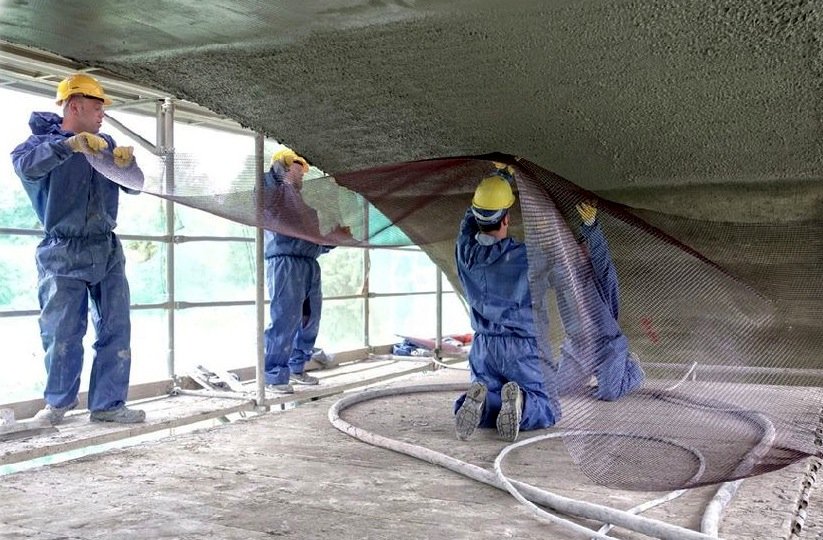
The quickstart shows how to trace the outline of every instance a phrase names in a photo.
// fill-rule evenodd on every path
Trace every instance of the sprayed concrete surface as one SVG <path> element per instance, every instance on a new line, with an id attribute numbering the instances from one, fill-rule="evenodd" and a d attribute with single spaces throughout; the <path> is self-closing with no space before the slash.
<path id="1" fill-rule="evenodd" d="M 327 398 L 283 412 L 274 412 L 219 427 L 185 434 L 0 478 L 4 492 L 0 528 L 0 539 L 187 538 L 264 538 L 429 539 L 571 538 L 566 530 L 539 522 L 508 494 L 415 458 L 365 444 L 333 428 L 326 415 L 335 398 Z M 466 443 L 454 439 L 451 412 L 452 392 L 399 396 L 366 402 L 343 411 L 342 418 L 368 431 L 442 452 L 488 469 L 504 445 L 490 430 L 482 430 Z M 721 537 L 729 539 L 785 538 L 797 500 L 805 464 L 800 462 L 791 467 L 745 481 L 720 526 Z M 625 509 L 659 494 L 612 490 L 597 486 L 580 473 L 560 442 L 545 442 L 515 451 L 503 463 L 507 475 L 564 496 Z M 698 528 L 700 517 L 714 489 L 710 486 L 692 490 L 675 500 L 647 512 L 649 517 L 690 528 Z M 410 376 L 396 385 L 465 381 L 465 372 L 440 371 Z M 617 538 L 644 538 L 638 534 L 617 528 L 613 533 Z"/>
<path id="2" fill-rule="evenodd" d="M 196 102 L 300 149 L 314 164 L 331 173 L 414 159 L 499 151 L 522 156 L 589 189 L 625 187 L 820 180 L 823 147 L 819 136 L 823 9 L 812 0 L 658 1 L 487 1 L 387 1 L 263 2 L 255 0 L 224 2 L 125 3 L 102 0 L 91 7 L 79 1 L 50 4 L 4 2 L 0 39 L 43 49 Z"/>

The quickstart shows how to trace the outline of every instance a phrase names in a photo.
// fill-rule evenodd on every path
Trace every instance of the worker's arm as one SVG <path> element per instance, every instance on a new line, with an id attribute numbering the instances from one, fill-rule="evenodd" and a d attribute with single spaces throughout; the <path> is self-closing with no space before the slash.
<path id="1" fill-rule="evenodd" d="M 617 320 L 619 311 L 619 296 L 617 275 L 606 239 L 597 219 L 597 212 L 596 201 L 580 202 L 575 207 L 579 214 L 583 223 L 581 229 L 581 233 L 587 245 L 599 295 L 609 308 L 615 320 Z"/>
<path id="2" fill-rule="evenodd" d="M 40 136 L 33 136 L 13 150 L 11 155 L 14 168 L 18 176 L 25 182 L 37 182 L 43 179 L 55 168 L 71 157 L 74 151 L 62 141 Z"/>

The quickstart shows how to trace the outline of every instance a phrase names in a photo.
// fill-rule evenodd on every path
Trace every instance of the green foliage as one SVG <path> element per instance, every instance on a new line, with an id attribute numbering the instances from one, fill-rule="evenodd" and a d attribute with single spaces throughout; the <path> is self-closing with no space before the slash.
<path id="1" fill-rule="evenodd" d="M 10 190 L 0 202 L 0 227 L 9 228 L 32 229 L 41 229 L 42 225 L 36 215 L 29 199 L 17 181 L 14 189 Z M 10 243 L 20 243 L 25 241 L 23 237 L 15 236 L 8 236 L 7 239 Z M 2 200 L 7 197 L 10 200 Z"/>
<path id="2" fill-rule="evenodd" d="M 23 291 L 19 291 L 19 286 L 22 282 L 21 276 L 19 270 L 15 267 L 13 267 L 4 261 L 0 260 L 0 275 L 4 276 L 0 284 L 0 306 L 6 306 L 12 304 L 14 299 Z"/>
<path id="3" fill-rule="evenodd" d="M 363 290 L 364 276 L 363 266 L 364 262 L 363 249 L 339 247 L 320 257 L 319 261 L 322 271 L 323 297 L 359 295 Z"/>
<path id="4" fill-rule="evenodd" d="M 323 294 L 324 298 L 339 296 L 349 296 L 361 294 L 363 289 L 364 273 L 363 269 L 364 253 L 362 249 L 338 247 L 320 257 L 319 262 L 321 266 Z M 364 326 L 363 299 L 349 299 L 347 300 L 324 300 L 320 339 L 323 343 L 331 343 L 336 351 L 345 346 L 358 347 L 363 346 Z"/>
<path id="5" fill-rule="evenodd" d="M 130 286 L 131 300 L 133 304 L 145 304 L 160 303 L 166 300 L 165 271 L 165 244 L 157 242 L 141 241 L 123 241 L 124 251 L 127 259 L 126 270 Z"/>
<path id="6" fill-rule="evenodd" d="M 338 351 L 362 347 L 364 343 L 364 301 L 360 299 L 349 299 L 345 300 L 323 300 L 320 333 L 318 337 L 318 345 L 328 350 Z"/>

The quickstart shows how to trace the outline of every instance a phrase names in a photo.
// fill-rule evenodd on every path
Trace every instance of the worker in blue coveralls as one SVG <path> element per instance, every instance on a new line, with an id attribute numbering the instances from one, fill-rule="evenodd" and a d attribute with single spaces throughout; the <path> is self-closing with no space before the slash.
<path id="1" fill-rule="evenodd" d="M 466 393 L 460 396 L 455 403 L 455 428 L 458 439 L 467 440 L 478 427 L 495 427 L 503 440 L 514 441 L 520 431 L 551 427 L 560 419 L 561 409 L 555 386 L 555 369 L 550 358 L 543 358 L 539 353 L 527 274 L 528 262 L 526 245 L 508 236 L 510 220 L 509 209 L 516 201 L 506 171 L 502 170 L 496 174 L 483 179 L 475 190 L 471 206 L 463 216 L 456 245 L 456 264 L 459 278 L 470 309 L 471 324 L 475 334 L 469 357 L 471 383 Z"/>
<path id="2" fill-rule="evenodd" d="M 131 362 L 130 335 L 130 294 L 125 272 L 125 258 L 120 241 L 113 231 L 116 225 L 120 190 L 139 193 L 120 186 L 93 168 L 84 154 L 95 155 L 110 151 L 117 166 L 126 169 L 136 167 L 132 147 L 118 147 L 110 136 L 98 133 L 104 116 L 104 106 L 112 103 L 97 80 L 85 74 L 73 74 L 58 84 L 56 95 L 57 105 L 62 106 L 63 116 L 47 112 L 33 112 L 29 122 L 33 134 L 11 152 L 13 165 L 44 228 L 44 237 L 36 249 L 40 311 L 39 326 L 44 349 L 47 378 L 44 394 L 45 406 L 34 418 L 56 425 L 62 421 L 66 412 L 77 407 L 84 352 L 82 342 L 86 332 L 90 299 L 96 338 L 93 344 L 94 355 L 88 392 L 88 405 L 91 421 L 134 423 L 145 421 L 145 411 L 126 408 Z"/>
<path id="3" fill-rule="evenodd" d="M 561 396 L 577 393 L 589 393 L 588 383 L 593 376 L 596 384 L 592 392 L 596 398 L 609 401 L 615 400 L 637 389 L 644 381 L 645 375 L 634 353 L 629 351 L 629 344 L 618 323 L 619 305 L 619 291 L 617 274 L 607 242 L 597 218 L 597 209 L 594 202 L 583 202 L 576 206 L 582 220 L 581 233 L 582 245 L 592 266 L 594 286 L 598 296 L 597 301 L 587 303 L 586 316 L 592 328 L 581 332 L 567 330 L 566 337 L 560 347 L 560 359 L 558 371 L 558 391 Z M 568 319 L 565 313 L 574 313 L 572 306 L 564 305 L 566 296 L 557 294 L 561 318 Z M 574 322 L 568 324 L 564 319 L 564 324 L 575 327 Z"/>
<path id="4" fill-rule="evenodd" d="M 562 417 L 558 396 L 585 388 L 589 378 L 595 376 L 598 384 L 593 393 L 598 399 L 614 400 L 638 388 L 645 378 L 637 361 L 628 351 L 628 344 L 617 323 L 618 292 L 617 277 L 605 239 L 596 220 L 596 206 L 583 202 L 576 207 L 583 221 L 582 233 L 596 278 L 596 287 L 601 301 L 591 303 L 589 316 L 596 321 L 585 337 L 579 334 L 567 336 L 561 348 L 561 361 L 557 370 L 550 358 L 542 358 L 538 351 L 528 280 L 528 261 L 525 245 L 508 237 L 509 209 L 515 201 L 511 188 L 512 171 L 504 166 L 496 175 L 483 179 L 475 192 L 471 209 L 464 215 L 456 250 L 458 274 L 470 307 L 475 339 L 469 355 L 472 382 L 468 390 L 455 403 L 455 425 L 457 438 L 465 440 L 479 427 L 496 427 L 502 439 L 514 442 L 520 430 L 538 429 L 553 426 Z M 563 295 L 558 294 L 560 313 L 566 325 L 571 306 L 563 305 Z"/>
<path id="5" fill-rule="evenodd" d="M 279 232 L 265 230 L 265 252 L 267 284 L 271 300 L 270 309 L 271 322 L 264 331 L 266 388 L 274 393 L 289 394 L 295 392 L 292 384 L 317 385 L 319 380 L 305 372 L 305 365 L 316 351 L 314 347 L 320 325 L 322 304 L 321 271 L 317 258 L 333 247 Z M 268 211 L 278 223 L 294 232 L 316 237 L 321 236 L 318 213 L 304 202 L 301 194 L 304 174 L 310 169 L 307 161 L 290 149 L 284 148 L 273 154 L 270 169 L 264 177 Z M 348 228 L 337 225 L 325 238 L 332 240 L 352 237 Z"/>

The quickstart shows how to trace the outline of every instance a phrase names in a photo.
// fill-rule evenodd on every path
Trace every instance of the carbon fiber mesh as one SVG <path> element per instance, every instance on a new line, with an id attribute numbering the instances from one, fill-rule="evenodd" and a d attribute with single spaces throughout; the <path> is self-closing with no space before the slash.
<path id="1" fill-rule="evenodd" d="M 578 240 L 580 223 L 573 206 L 588 199 L 598 200 L 598 217 L 609 242 L 620 281 L 621 298 L 619 323 L 648 376 L 644 389 L 612 403 L 593 399 L 586 384 L 562 398 L 563 417 L 558 427 L 570 431 L 564 441 L 574 459 L 591 479 L 613 487 L 647 490 L 668 490 L 741 478 L 781 468 L 817 451 L 814 441 L 823 399 L 823 392 L 803 369 L 818 368 L 823 337 L 809 321 L 823 317 L 823 281 L 819 254 L 823 252 L 822 223 L 727 223 L 704 221 L 630 208 L 601 198 L 528 161 L 501 154 L 403 163 L 306 180 L 303 189 L 304 202 L 319 213 L 320 230 L 302 224 L 299 209 L 275 207 L 273 193 L 255 188 L 252 160 L 246 173 L 218 193 L 194 173 L 197 156 L 182 156 L 147 164 L 144 191 L 245 224 L 262 227 L 319 242 L 359 246 L 420 245 L 443 270 L 458 291 L 453 249 L 458 225 L 479 179 L 493 171 L 492 160 L 514 165 L 518 202 L 512 210 L 512 232 L 526 242 L 529 255 L 529 277 L 542 352 L 555 362 L 561 342 L 569 333 L 578 337 L 584 356 L 595 354 L 600 343 L 599 330 L 588 314 L 597 296 L 591 285 L 591 266 Z M 115 167 L 107 156 L 92 161 L 105 175 L 134 187 L 140 179 Z M 350 226 L 353 238 L 346 240 L 327 236 L 336 224 Z M 557 300 L 561 295 L 571 308 L 561 312 Z M 165 180 L 170 169 L 175 171 L 173 184 Z"/>

